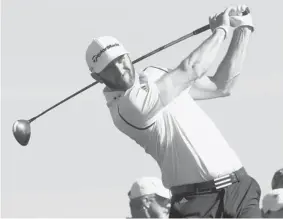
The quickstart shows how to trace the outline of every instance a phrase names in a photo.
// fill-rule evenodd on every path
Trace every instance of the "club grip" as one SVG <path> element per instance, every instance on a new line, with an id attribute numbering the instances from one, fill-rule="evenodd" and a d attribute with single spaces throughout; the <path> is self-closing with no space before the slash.
<path id="1" fill-rule="evenodd" d="M 193 35 L 196 35 L 201 33 L 210 29 L 210 25 L 208 25 L 210 24 L 206 25 L 194 31 L 193 30 Z"/>
<path id="2" fill-rule="evenodd" d="M 199 34 L 210 29 L 210 25 L 208 25 L 210 24 L 206 25 L 200 28 L 195 30 L 195 31 L 192 32 L 194 36 L 195 35 Z M 247 9 L 242 13 L 242 16 L 244 16 L 250 13 L 250 12 L 249 8 L 245 8 Z"/>

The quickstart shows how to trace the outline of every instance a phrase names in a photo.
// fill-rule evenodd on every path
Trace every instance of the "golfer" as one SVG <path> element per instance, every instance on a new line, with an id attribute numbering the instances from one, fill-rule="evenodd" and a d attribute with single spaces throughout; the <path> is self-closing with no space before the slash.
<path id="1" fill-rule="evenodd" d="M 109 36 L 101 37 L 93 40 L 86 51 L 86 61 L 94 79 L 105 84 L 104 94 L 115 126 L 139 145 L 157 161 L 162 173 L 162 180 L 165 187 L 170 189 L 172 194 L 170 216 L 171 217 L 260 217 L 259 201 L 261 192 L 259 185 L 246 171 L 238 157 L 217 128 L 213 122 L 197 104 L 195 100 L 211 99 L 229 96 L 241 70 L 250 37 L 254 29 L 251 14 L 241 16 L 242 12 L 248 8 L 244 5 L 227 8 L 224 12 L 215 15 L 209 18 L 212 34 L 173 69 L 150 67 L 144 69 L 144 73 L 149 71 L 153 74 L 163 72 L 163 74 L 159 79 L 140 82 L 140 74 L 135 71 L 128 52 L 118 40 Z M 231 27 L 235 28 L 231 42 L 227 52 L 213 76 L 206 76 L 224 41 L 228 39 L 228 34 Z"/>
<path id="2" fill-rule="evenodd" d="M 170 202 L 170 190 L 166 189 L 163 185 L 161 180 L 155 177 L 143 177 L 136 180 L 132 185 L 128 195 L 130 199 L 130 206 L 132 218 L 169 218 Z"/>

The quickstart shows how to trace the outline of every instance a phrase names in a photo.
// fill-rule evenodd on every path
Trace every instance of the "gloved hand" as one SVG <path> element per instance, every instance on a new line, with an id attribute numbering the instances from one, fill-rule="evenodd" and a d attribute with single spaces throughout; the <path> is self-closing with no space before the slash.
<path id="1" fill-rule="evenodd" d="M 224 30 L 225 32 L 225 39 L 228 34 L 229 29 L 230 25 L 230 19 L 229 15 L 232 8 L 226 8 L 224 12 L 217 14 L 214 15 L 209 17 L 209 22 L 211 31 L 213 32 L 220 28 Z"/>
<path id="2" fill-rule="evenodd" d="M 230 23 L 231 27 L 237 28 L 242 27 L 249 27 L 252 31 L 252 32 L 254 31 L 254 27 L 252 19 L 251 13 L 249 13 L 246 15 L 242 15 L 242 11 L 243 12 L 249 8 L 245 5 L 237 5 L 239 6 L 232 7 L 229 13 L 230 19 Z"/>

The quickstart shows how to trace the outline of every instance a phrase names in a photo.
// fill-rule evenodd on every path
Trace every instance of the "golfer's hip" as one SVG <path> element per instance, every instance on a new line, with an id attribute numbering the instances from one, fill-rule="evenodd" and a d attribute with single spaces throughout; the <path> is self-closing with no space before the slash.
<path id="1" fill-rule="evenodd" d="M 244 167 L 242 167 L 236 171 L 221 176 L 208 181 L 206 181 L 198 183 L 186 184 L 178 186 L 172 186 L 170 189 L 172 193 L 172 195 L 176 195 L 178 196 L 183 194 L 190 195 L 196 195 L 200 194 L 211 193 L 219 191 L 233 184 L 240 182 L 240 181 L 243 177 L 247 175 L 247 174 Z"/>

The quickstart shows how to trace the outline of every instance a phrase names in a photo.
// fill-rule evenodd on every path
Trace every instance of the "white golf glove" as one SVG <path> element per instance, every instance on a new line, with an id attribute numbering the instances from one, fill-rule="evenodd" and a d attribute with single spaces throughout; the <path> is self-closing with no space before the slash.
<path id="1" fill-rule="evenodd" d="M 227 36 L 229 31 L 230 23 L 230 18 L 229 16 L 230 10 L 228 7 L 224 12 L 217 14 L 214 15 L 209 17 L 209 22 L 211 31 L 214 32 L 218 29 L 223 29 L 225 32 L 225 39 Z"/>
<path id="2" fill-rule="evenodd" d="M 251 14 L 249 13 L 245 15 L 242 15 L 242 11 L 243 13 L 244 11 L 249 9 L 248 8 L 246 5 L 239 5 L 237 6 L 232 8 L 229 13 L 230 17 L 230 23 L 231 27 L 237 28 L 247 26 L 245 27 L 249 27 L 252 31 L 252 32 L 254 31 L 254 27 Z"/>

